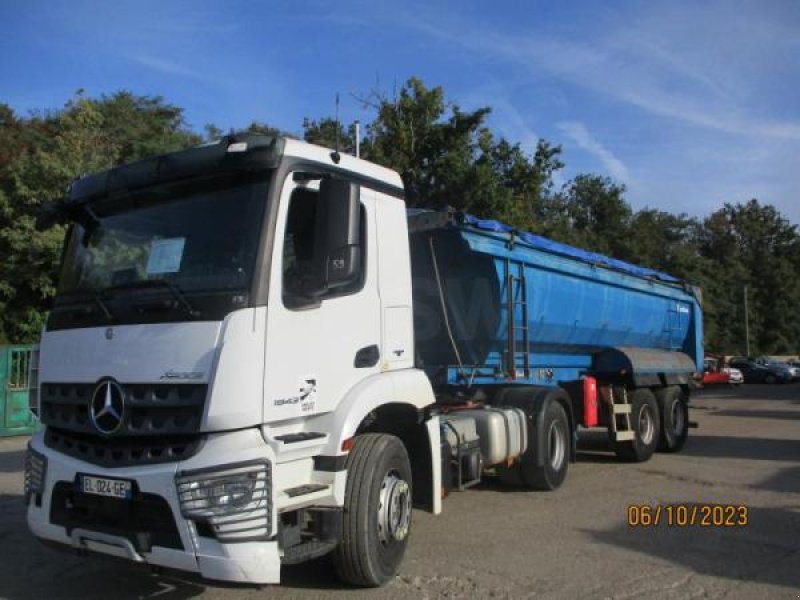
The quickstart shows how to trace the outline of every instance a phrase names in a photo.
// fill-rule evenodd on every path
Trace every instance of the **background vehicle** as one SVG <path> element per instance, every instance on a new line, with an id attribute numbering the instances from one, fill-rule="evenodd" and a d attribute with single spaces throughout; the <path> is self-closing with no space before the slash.
<path id="1" fill-rule="evenodd" d="M 744 383 L 744 377 L 741 371 L 734 367 L 723 367 L 722 371 L 728 374 L 730 384 L 735 386 Z"/>
<path id="2" fill-rule="evenodd" d="M 791 375 L 788 369 L 773 365 L 763 365 L 748 359 L 736 358 L 730 361 L 731 366 L 740 370 L 744 378 L 745 383 L 766 383 L 770 384 L 779 383 L 785 383 L 791 381 Z"/>
<path id="3" fill-rule="evenodd" d="M 792 380 L 796 380 L 800 379 L 800 367 L 787 363 L 779 361 L 771 361 L 767 363 L 767 366 L 771 366 L 780 369 L 785 369 L 789 374 Z"/>
<path id="4" fill-rule="evenodd" d="M 791 380 L 800 379 L 800 368 L 798 368 L 785 361 L 776 359 L 768 356 L 763 356 L 755 359 L 756 362 L 770 368 L 787 372 Z"/>
<path id="5" fill-rule="evenodd" d="M 606 427 L 616 454 L 625 461 L 647 461 L 655 450 L 680 451 L 688 436 L 688 384 L 702 357 L 702 315 L 696 289 L 668 275 L 546 240 L 493 221 L 446 212 L 406 211 L 400 175 L 375 164 L 295 140 L 246 134 L 82 178 L 42 219 L 70 222 L 60 286 L 41 343 L 35 403 L 46 430 L 32 438 L 26 460 L 27 523 L 37 537 L 65 546 L 198 573 L 208 578 L 253 583 L 279 582 L 281 567 L 330 553 L 340 578 L 356 585 L 377 586 L 392 578 L 400 565 L 411 529 L 412 503 L 438 514 L 444 491 L 466 489 L 487 473 L 522 489 L 554 490 L 564 482 L 581 427 Z"/>
<path id="6" fill-rule="evenodd" d="M 714 357 L 706 357 L 704 360 L 704 369 L 701 381 L 703 385 L 728 384 L 731 382 L 731 376 L 729 371 L 720 367 L 720 362 L 718 358 Z"/>

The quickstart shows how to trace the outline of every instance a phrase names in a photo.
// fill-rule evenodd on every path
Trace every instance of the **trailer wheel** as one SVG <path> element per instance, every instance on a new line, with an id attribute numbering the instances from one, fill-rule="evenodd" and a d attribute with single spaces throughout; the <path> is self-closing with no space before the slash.
<path id="1" fill-rule="evenodd" d="M 676 386 L 671 386 L 666 388 L 659 389 L 655 393 L 661 412 L 661 432 L 658 450 L 666 452 L 677 452 L 681 450 L 687 441 L 689 429 L 688 410 L 688 405 L 680 388 Z"/>
<path id="2" fill-rule="evenodd" d="M 633 441 L 614 442 L 614 451 L 619 459 L 631 462 L 644 462 L 650 459 L 658 445 L 660 430 L 660 420 L 657 400 L 652 392 L 647 389 L 641 388 L 633 391 L 631 395 L 631 412 L 630 419 L 632 428 L 634 432 L 634 437 Z"/>
<path id="3" fill-rule="evenodd" d="M 362 434 L 355 439 L 355 445 L 346 459 L 347 476 L 341 540 L 333 553 L 333 562 L 339 578 L 344 582 L 363 587 L 378 587 L 389 581 L 395 574 L 403 558 L 410 532 L 412 508 L 411 469 L 406 448 L 397 437 L 386 434 Z"/>
<path id="4" fill-rule="evenodd" d="M 500 478 L 504 484 L 533 490 L 550 491 L 560 488 L 566 477 L 569 465 L 570 447 L 569 421 L 563 407 L 557 401 L 549 401 L 541 416 L 543 420 L 541 430 L 545 436 L 541 447 L 543 454 L 540 460 L 536 435 L 536 428 L 529 421 L 528 448 L 521 458 L 520 462 L 508 468 L 504 467 L 500 469 Z"/>

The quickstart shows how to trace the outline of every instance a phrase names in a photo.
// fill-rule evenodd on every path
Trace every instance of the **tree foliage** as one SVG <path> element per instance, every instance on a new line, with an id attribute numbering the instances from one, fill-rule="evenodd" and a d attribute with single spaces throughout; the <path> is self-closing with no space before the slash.
<path id="1" fill-rule="evenodd" d="M 564 166 L 559 146 L 542 139 L 531 149 L 498 136 L 489 126 L 490 106 L 467 111 L 447 99 L 442 87 L 427 87 L 420 79 L 411 78 L 392 97 L 376 91 L 361 100 L 375 117 L 362 129 L 361 157 L 397 170 L 403 179 L 409 206 L 452 207 L 497 220 L 565 242 L 673 274 L 703 288 L 706 346 L 715 352 L 745 353 L 743 301 L 746 287 L 750 309 L 751 353 L 797 353 L 800 349 L 800 233 L 774 207 L 754 201 L 725 205 L 702 220 L 649 208 L 634 211 L 625 198 L 625 186 L 599 174 L 580 174 L 558 187 L 553 178 Z M 0 340 L 31 341 L 38 335 L 48 303 L 54 294 L 59 253 L 64 233 L 61 227 L 38 233 L 32 223 L 43 200 L 60 196 L 75 176 L 222 137 L 224 130 L 211 123 L 200 136 L 185 125 L 182 109 L 157 98 L 124 91 L 91 100 L 79 92 L 58 111 L 20 116 L 0 103 L 0 283 Z M 302 138 L 310 142 L 353 153 L 356 143 L 355 125 L 324 116 L 302 121 Z M 269 135 L 298 135 L 255 120 L 245 129 Z"/>
<path id="2" fill-rule="evenodd" d="M 44 232 L 37 231 L 33 224 L 42 202 L 63 196 L 70 182 L 78 176 L 118 165 L 150 155 L 164 153 L 196 144 L 202 139 L 185 126 L 181 109 L 167 103 L 160 97 L 139 96 L 123 91 L 97 99 L 87 99 L 79 92 L 60 111 L 19 118 L 7 105 L 0 105 L 0 256 L 4 257 L 0 265 L 0 340 L 20 342 L 35 339 L 42 327 L 46 308 L 55 291 L 60 250 L 64 235 L 64 228 L 59 226 Z"/>

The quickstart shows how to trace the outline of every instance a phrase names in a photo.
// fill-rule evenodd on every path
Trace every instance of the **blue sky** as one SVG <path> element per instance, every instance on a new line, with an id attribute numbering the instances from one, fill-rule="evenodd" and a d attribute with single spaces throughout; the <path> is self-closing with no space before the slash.
<path id="1" fill-rule="evenodd" d="M 566 165 L 561 182 L 580 172 L 599 172 L 627 185 L 630 204 L 703 216 L 722 205 L 755 197 L 777 206 L 793 223 L 800 223 L 800 2 L 790 1 L 535 2 L 384 2 L 170 2 L 45 2 L 33 1 L 0 4 L 0 99 L 19 112 L 59 107 L 80 87 L 92 96 L 125 88 L 140 94 L 158 94 L 185 109 L 188 123 L 199 130 L 208 122 L 225 128 L 245 125 L 255 119 L 299 133 L 303 117 L 331 116 L 336 92 L 342 94 L 341 119 L 369 121 L 373 115 L 353 98 L 377 87 L 388 93 L 412 75 L 444 88 L 449 99 L 466 109 L 492 106 L 492 129 L 532 151 L 539 136 L 563 146 Z"/>

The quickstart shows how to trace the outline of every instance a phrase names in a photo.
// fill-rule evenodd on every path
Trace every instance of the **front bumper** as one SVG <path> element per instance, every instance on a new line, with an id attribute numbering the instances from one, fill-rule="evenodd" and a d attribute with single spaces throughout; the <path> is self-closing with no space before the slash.
<path id="1" fill-rule="evenodd" d="M 103 468 L 56 452 L 45 446 L 42 433 L 36 434 L 31 441 L 31 448 L 47 458 L 46 478 L 40 505 L 33 498 L 28 503 L 27 520 L 32 533 L 43 540 L 71 547 L 80 551 L 91 551 L 128 559 L 135 562 L 196 573 L 207 579 L 256 584 L 279 583 L 281 560 L 277 540 L 222 543 L 213 537 L 199 533 L 195 523 L 183 517 L 176 493 L 175 477 L 177 472 L 216 467 L 223 464 L 266 459 L 274 464 L 274 453 L 264 441 L 258 429 L 247 429 L 234 432 L 210 435 L 199 452 L 190 459 L 181 462 L 110 469 Z M 57 486 L 72 485 L 79 473 L 134 481 L 139 495 L 165 500 L 180 539 L 168 547 L 154 543 L 144 551 L 136 546 L 129 537 L 82 527 L 67 527 L 53 523 L 53 493 Z M 276 530 L 276 516 L 273 512 L 269 529 L 274 534 Z"/>

